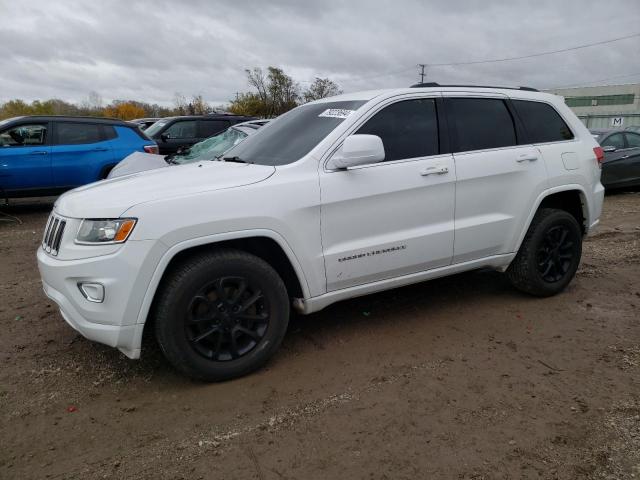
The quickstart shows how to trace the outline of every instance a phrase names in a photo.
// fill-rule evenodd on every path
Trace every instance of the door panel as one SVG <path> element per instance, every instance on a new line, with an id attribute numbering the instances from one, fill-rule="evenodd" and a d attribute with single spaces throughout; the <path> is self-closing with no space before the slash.
<path id="1" fill-rule="evenodd" d="M 109 140 L 102 140 L 102 133 L 99 125 L 80 123 L 60 122 L 55 125 L 56 132 L 55 140 L 51 153 L 51 162 L 54 186 L 59 187 L 76 187 L 99 180 L 101 169 L 115 162 Z"/>
<path id="2" fill-rule="evenodd" d="M 529 213 L 537 195 L 544 187 L 547 178 L 545 166 L 541 153 L 534 146 L 519 146 L 507 148 L 475 152 L 462 152 L 454 154 L 457 177 L 455 221 L 456 225 L 453 263 L 458 263 L 498 254 L 511 253 L 513 240 L 521 231 L 524 216 Z"/>
<path id="3" fill-rule="evenodd" d="M 322 236 L 327 276 L 327 290 L 330 291 L 443 266 L 451 264 L 454 227 L 455 173 L 453 157 L 449 154 L 411 160 L 385 163 L 333 172 L 321 172 L 322 220 Z M 448 170 L 439 175 L 435 170 Z"/>
<path id="4" fill-rule="evenodd" d="M 25 124 L 8 128 L 0 134 L 0 195 L 14 191 L 45 189 L 52 187 L 51 163 L 48 124 L 29 125 Z"/>

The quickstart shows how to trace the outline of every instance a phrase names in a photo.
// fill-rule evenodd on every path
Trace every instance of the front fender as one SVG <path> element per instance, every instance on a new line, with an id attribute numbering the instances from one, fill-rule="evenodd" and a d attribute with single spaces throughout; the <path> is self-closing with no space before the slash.
<path id="1" fill-rule="evenodd" d="M 280 246 L 287 256 L 293 267 L 302 288 L 304 297 L 309 299 L 310 295 L 309 285 L 303 270 L 293 250 L 283 237 L 278 233 L 272 230 L 266 229 L 251 229 L 203 236 L 179 242 L 171 246 L 166 245 L 168 248 L 160 259 L 150 280 L 141 305 L 137 318 L 136 324 L 144 324 L 146 320 L 157 289 L 169 263 L 179 253 L 190 248 L 232 240 L 255 237 L 266 237 L 272 239 Z"/>

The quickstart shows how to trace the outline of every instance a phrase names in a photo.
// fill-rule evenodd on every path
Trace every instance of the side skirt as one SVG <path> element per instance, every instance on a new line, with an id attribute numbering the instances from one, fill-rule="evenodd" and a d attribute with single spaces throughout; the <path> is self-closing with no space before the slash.
<path id="1" fill-rule="evenodd" d="M 353 298 L 433 279 L 467 271 L 487 267 L 504 271 L 513 259 L 517 253 L 511 253 L 488 257 L 429 270 L 369 283 L 327 293 L 319 296 L 306 299 L 300 298 L 293 299 L 293 307 L 298 313 L 305 314 L 316 312 L 332 304 L 345 299 Z"/>

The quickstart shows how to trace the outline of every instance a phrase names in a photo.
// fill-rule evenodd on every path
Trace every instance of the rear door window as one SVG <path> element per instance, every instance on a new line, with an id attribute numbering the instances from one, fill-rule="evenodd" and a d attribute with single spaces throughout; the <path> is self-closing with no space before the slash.
<path id="1" fill-rule="evenodd" d="M 188 120 L 186 121 L 180 121 L 176 122 L 167 128 L 168 129 L 164 132 L 169 138 L 178 139 L 186 139 L 197 138 L 197 120 Z"/>
<path id="2" fill-rule="evenodd" d="M 44 145 L 48 142 L 47 135 L 47 124 L 25 124 L 13 127 L 0 133 L 0 147 L 11 147 L 34 146 Z"/>
<path id="3" fill-rule="evenodd" d="M 416 99 L 397 102 L 384 108 L 364 124 L 356 133 L 376 135 L 382 139 L 385 151 L 385 161 L 416 158 L 439 154 L 438 122 L 435 99 Z"/>
<path id="4" fill-rule="evenodd" d="M 455 151 L 459 152 L 497 148 L 517 145 L 516 131 L 513 119 L 503 99 L 481 98 L 448 98 L 447 101 L 451 111 L 449 123 L 453 130 L 457 145 Z"/>
<path id="5" fill-rule="evenodd" d="M 57 136 L 56 144 L 61 145 L 90 144 L 102 141 L 102 138 L 100 125 L 87 123 L 61 122 L 56 123 Z"/>
<path id="6" fill-rule="evenodd" d="M 548 104 L 540 102 L 521 100 L 513 100 L 512 102 L 518 115 L 523 122 L 528 135 L 528 139 L 529 143 L 543 143 L 570 140 L 575 137 L 566 123 L 553 107 Z"/>
<path id="7" fill-rule="evenodd" d="M 207 138 L 216 134 L 226 129 L 230 126 L 229 122 L 225 120 L 200 120 L 200 128 L 201 130 L 200 137 Z"/>

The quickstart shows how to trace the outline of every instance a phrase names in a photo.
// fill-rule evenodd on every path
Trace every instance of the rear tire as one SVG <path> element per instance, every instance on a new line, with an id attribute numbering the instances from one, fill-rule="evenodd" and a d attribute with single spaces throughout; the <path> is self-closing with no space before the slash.
<path id="1" fill-rule="evenodd" d="M 189 258 L 171 271 L 160 289 L 155 307 L 155 334 L 161 349 L 168 360 L 178 371 L 192 378 L 205 381 L 221 381 L 245 375 L 262 366 L 277 350 L 286 332 L 289 318 L 289 300 L 284 283 L 274 269 L 262 259 L 242 251 L 229 249 L 204 253 Z"/>
<path id="2" fill-rule="evenodd" d="M 536 213 L 516 256 L 506 271 L 506 275 L 515 288 L 532 295 L 544 297 L 554 295 L 562 291 L 574 277 L 580 262 L 582 242 L 582 231 L 576 219 L 566 211 L 548 208 L 542 208 Z"/>

